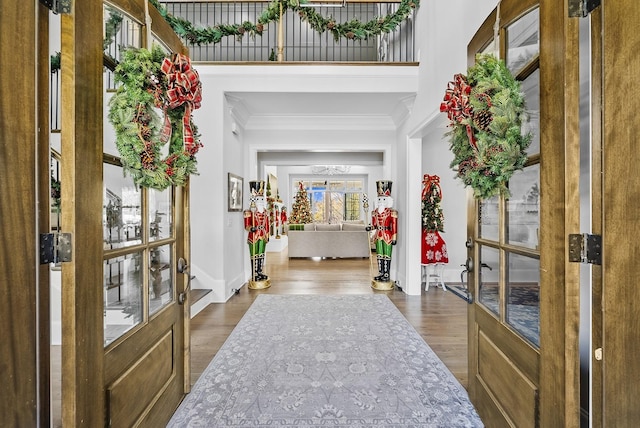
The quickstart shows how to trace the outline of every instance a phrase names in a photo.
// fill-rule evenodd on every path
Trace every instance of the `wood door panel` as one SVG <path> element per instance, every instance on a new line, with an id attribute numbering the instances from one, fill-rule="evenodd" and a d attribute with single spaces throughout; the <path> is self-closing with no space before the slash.
<path id="1" fill-rule="evenodd" d="M 476 310 L 476 320 L 478 324 L 484 326 L 482 332 L 491 338 L 492 342 L 515 364 L 522 373 L 530 379 L 537 379 L 540 363 L 539 352 L 519 336 L 514 334 L 499 323 L 500 322 L 485 310 Z"/>
<path id="2" fill-rule="evenodd" d="M 167 331 L 173 329 L 176 315 L 177 307 L 166 307 L 156 318 L 152 319 L 148 326 L 153 328 L 142 328 L 135 332 L 124 341 L 115 345 L 112 349 L 108 349 L 105 355 L 105 381 L 107 385 L 113 383 L 118 378 L 133 364 L 143 356 L 146 352 L 163 338 Z"/>
<path id="3" fill-rule="evenodd" d="M 110 427 L 127 427 L 134 426 L 136 421 L 153 403 L 155 398 L 164 391 L 175 375 L 173 342 L 174 336 L 172 329 L 164 334 L 160 340 L 107 389 L 108 405 L 108 413 L 110 417 Z"/>
<path id="4" fill-rule="evenodd" d="M 512 362 L 501 350 L 498 346 L 490 340 L 484 332 L 480 331 L 478 337 L 478 377 L 499 403 L 516 427 L 535 427 L 537 388 Z"/>

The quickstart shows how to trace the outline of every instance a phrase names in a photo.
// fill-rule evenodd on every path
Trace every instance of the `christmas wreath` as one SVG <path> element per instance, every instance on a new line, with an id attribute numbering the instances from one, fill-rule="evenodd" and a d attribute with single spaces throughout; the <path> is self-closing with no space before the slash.
<path id="1" fill-rule="evenodd" d="M 519 82 L 514 79 L 504 62 L 489 54 L 483 54 L 476 57 L 476 64 L 468 69 L 468 75 L 456 74 L 453 81 L 449 83 L 439 111 L 447 113 L 451 129 L 447 134 L 450 138 L 450 148 L 454 155 L 451 166 L 465 185 L 473 187 L 475 198 L 490 198 L 498 194 L 509 196 L 507 185 L 510 178 L 516 170 L 522 169 L 527 159 L 526 150 L 531 141 L 531 134 L 522 134 L 521 125 L 525 118 L 524 96 L 521 91 Z"/>
<path id="2" fill-rule="evenodd" d="M 189 175 L 197 173 L 195 156 L 202 144 L 200 144 L 196 126 L 192 121 L 191 112 L 201 106 L 201 85 L 198 74 L 191 66 L 189 58 L 180 54 L 174 54 L 167 58 L 160 46 L 154 46 L 152 50 L 132 48 L 124 51 L 122 59 L 115 71 L 115 81 L 120 84 L 116 93 L 110 101 L 109 120 L 113 124 L 116 134 L 116 143 L 125 170 L 133 176 L 135 183 L 141 186 L 159 189 L 164 189 L 172 185 L 184 185 Z M 168 155 L 163 158 L 163 147 L 168 143 Z M 156 109 L 162 112 L 162 120 Z"/>

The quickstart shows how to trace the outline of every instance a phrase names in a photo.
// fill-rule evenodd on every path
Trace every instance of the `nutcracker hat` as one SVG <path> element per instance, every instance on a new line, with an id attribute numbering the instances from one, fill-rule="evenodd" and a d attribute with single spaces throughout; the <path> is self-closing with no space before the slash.
<path id="1" fill-rule="evenodd" d="M 392 182 L 393 181 L 377 181 L 376 184 L 378 197 L 387 197 L 391 196 Z"/>
<path id="2" fill-rule="evenodd" d="M 255 197 L 256 196 L 264 196 L 264 184 L 265 182 L 261 180 L 257 180 L 255 181 L 250 181 L 249 183 L 249 187 L 251 195 Z"/>

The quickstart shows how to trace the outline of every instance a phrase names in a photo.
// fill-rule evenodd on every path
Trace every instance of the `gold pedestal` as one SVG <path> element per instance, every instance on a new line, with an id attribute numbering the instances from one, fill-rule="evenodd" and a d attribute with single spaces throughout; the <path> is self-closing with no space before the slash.
<path id="1" fill-rule="evenodd" d="M 265 289 L 270 287 L 271 283 L 270 279 L 266 279 L 266 280 L 259 281 L 249 280 L 248 287 L 250 289 Z"/>
<path id="2" fill-rule="evenodd" d="M 396 284 L 392 281 L 382 281 L 372 280 L 371 282 L 371 286 L 372 288 L 377 290 L 386 291 L 393 290 L 395 285 Z"/>

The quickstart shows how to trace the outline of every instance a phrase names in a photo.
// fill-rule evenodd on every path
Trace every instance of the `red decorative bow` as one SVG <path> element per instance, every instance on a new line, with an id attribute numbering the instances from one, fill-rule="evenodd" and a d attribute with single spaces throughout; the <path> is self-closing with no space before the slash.
<path id="1" fill-rule="evenodd" d="M 442 194 L 440 184 L 440 179 L 438 175 L 433 175 L 425 174 L 423 177 L 423 183 L 422 200 L 427 199 L 427 196 L 433 193 L 434 186 L 438 194 L 442 199 Z"/>
<path id="2" fill-rule="evenodd" d="M 168 103 L 168 108 L 173 109 L 184 105 L 183 124 L 183 139 L 185 151 L 193 155 L 197 152 L 199 147 L 195 143 L 193 132 L 191 126 L 191 111 L 200 108 L 202 97 L 202 92 L 201 83 L 197 71 L 192 68 L 190 60 L 187 56 L 178 53 L 171 55 L 171 59 L 165 58 L 161 67 L 162 72 L 166 75 L 167 83 L 166 99 Z M 171 126 L 165 115 L 165 125 L 162 132 L 162 137 L 163 141 L 168 141 L 171 133 Z"/>
<path id="3" fill-rule="evenodd" d="M 444 99 L 440 106 L 440 112 L 446 112 L 449 119 L 453 122 L 462 123 L 463 120 L 472 118 L 473 114 L 473 108 L 469 101 L 469 97 L 471 93 L 471 87 L 468 83 L 466 77 L 462 74 L 454 74 L 454 81 L 449 82 L 446 89 Z M 471 125 L 467 123 L 466 130 L 471 146 L 477 149 L 476 139 Z"/>

